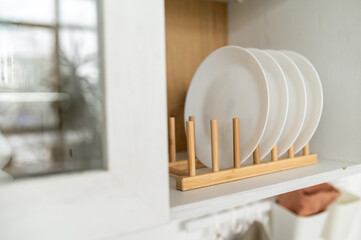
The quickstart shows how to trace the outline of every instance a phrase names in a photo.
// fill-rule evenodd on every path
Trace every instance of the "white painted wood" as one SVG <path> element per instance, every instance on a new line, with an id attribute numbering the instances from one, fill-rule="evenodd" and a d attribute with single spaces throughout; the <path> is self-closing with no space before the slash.
<path id="1" fill-rule="evenodd" d="M 142 231 L 129 234 L 121 237 L 115 238 L 110 238 L 116 240 L 199 240 L 214 239 L 215 235 L 207 237 L 207 231 L 202 230 L 193 232 L 190 233 L 184 230 L 183 223 L 182 221 L 172 221 L 168 224 L 153 228 Z"/>
<path id="2" fill-rule="evenodd" d="M 246 205 L 240 206 L 242 207 L 231 208 L 226 211 L 223 211 L 216 213 L 217 217 L 217 220 L 219 224 L 225 223 L 232 224 L 229 222 L 235 218 L 239 221 L 236 222 L 241 225 L 247 225 L 247 222 L 254 222 L 250 219 L 252 218 L 260 222 L 264 222 L 265 225 L 268 224 L 268 214 L 271 210 L 272 202 L 271 200 L 265 200 L 263 201 L 258 201 L 254 203 Z M 192 232 L 201 230 L 206 228 L 213 227 L 214 223 L 214 214 L 209 214 L 198 218 L 193 218 L 189 220 L 185 221 L 183 225 L 185 230 L 188 232 Z"/>
<path id="3" fill-rule="evenodd" d="M 337 159 L 347 161 L 360 162 L 361 158 L 361 69 L 361 2 L 357 0 L 344 1 L 334 0 L 305 1 L 293 0 L 248 0 L 241 4 L 230 2 L 228 6 L 229 34 L 229 43 L 247 47 L 279 49 L 287 49 L 296 51 L 307 57 L 314 65 L 319 74 L 323 86 L 324 98 L 323 114 L 317 131 L 310 143 L 311 151 L 316 152 L 322 157 L 330 159 Z"/>
<path id="4" fill-rule="evenodd" d="M 226 239 L 239 239 L 247 231 L 249 226 L 255 221 L 261 222 L 269 233 L 270 226 L 270 218 L 268 215 L 272 199 L 268 199 L 263 201 L 248 205 L 230 209 L 226 211 L 217 212 L 213 214 L 187 220 L 180 220 L 172 221 L 168 224 L 160 227 L 145 230 L 140 232 L 129 234 L 120 238 L 114 238 L 121 240 L 159 239 L 164 240 L 206 240 L 217 239 L 216 235 L 221 234 Z"/>
<path id="5" fill-rule="evenodd" d="M 98 239 L 118 236 L 123 233 L 167 223 L 169 211 L 167 165 L 168 160 L 167 147 L 165 56 L 164 12 L 163 0 L 146 1 L 106 0 L 103 3 L 105 55 L 107 139 L 108 153 L 108 169 L 103 171 L 90 171 L 82 173 L 66 174 L 19 181 L 0 186 L 0 239 Z"/>
<path id="6" fill-rule="evenodd" d="M 171 216 L 171 220 L 192 218 L 239 206 L 295 190 L 318 184 L 335 180 L 346 176 L 350 176 L 361 172 L 361 164 L 354 164 L 349 162 L 323 159 L 319 159 L 318 164 L 265 175 L 217 185 L 183 192 L 177 190 L 175 184 L 175 179 L 171 178 L 170 183 L 170 194 Z"/>

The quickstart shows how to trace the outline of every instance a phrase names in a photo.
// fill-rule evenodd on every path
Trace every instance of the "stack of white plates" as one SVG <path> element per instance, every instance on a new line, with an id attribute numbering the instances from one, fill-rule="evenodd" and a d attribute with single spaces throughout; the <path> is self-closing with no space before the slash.
<path id="1" fill-rule="evenodd" d="M 278 147 L 278 156 L 283 155 L 293 144 L 295 153 L 299 152 L 310 140 L 318 125 L 321 115 L 323 104 L 323 96 L 321 83 L 318 74 L 310 61 L 300 54 L 290 51 L 247 49 L 236 46 L 227 46 L 219 49 L 210 54 L 197 69 L 188 91 L 185 106 L 185 121 L 191 116 L 195 116 L 196 154 L 198 159 L 208 167 L 212 167 L 211 150 L 210 119 L 218 119 L 219 149 L 220 165 L 221 169 L 233 167 L 233 141 L 232 118 L 240 118 L 240 136 L 241 162 L 246 161 L 258 145 L 260 146 L 260 158 L 264 161 L 269 160 L 267 156 L 276 143 Z"/>

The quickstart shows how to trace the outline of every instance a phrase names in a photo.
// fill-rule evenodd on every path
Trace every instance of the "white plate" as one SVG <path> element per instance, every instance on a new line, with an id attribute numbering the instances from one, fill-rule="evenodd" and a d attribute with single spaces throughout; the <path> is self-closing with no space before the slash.
<path id="1" fill-rule="evenodd" d="M 269 54 L 264 51 L 257 49 L 247 49 L 253 53 L 260 63 L 265 73 L 269 89 L 269 99 L 270 103 L 269 114 L 267 124 L 262 138 L 260 144 L 260 157 L 261 159 L 265 158 L 272 149 L 279 139 L 281 135 L 283 129 L 285 125 L 288 109 L 288 104 L 289 100 L 288 93 L 285 76 L 281 68 L 275 59 Z"/>
<path id="2" fill-rule="evenodd" d="M 307 96 L 307 108 L 305 120 L 300 134 L 294 144 L 294 149 L 295 153 L 299 152 L 310 140 L 315 132 L 319 123 L 321 117 L 323 105 L 323 94 L 322 87 L 320 79 L 316 70 L 310 61 L 303 56 L 297 53 L 290 51 L 283 51 L 286 55 L 292 59 L 298 67 L 303 77 L 305 83 Z"/>
<path id="3" fill-rule="evenodd" d="M 257 59 L 247 50 L 236 46 L 226 46 L 215 51 L 206 58 L 198 68 L 193 78 L 188 91 L 185 104 L 185 121 L 187 121 L 189 116 L 195 116 L 196 155 L 199 160 L 208 167 L 212 167 L 211 150 L 210 119 L 218 119 L 219 153 L 220 169 L 233 167 L 233 140 L 232 119 L 236 117 L 240 119 L 240 139 L 241 161 L 246 160 L 252 153 L 259 143 L 264 131 L 268 117 L 269 105 L 268 88 L 264 72 L 261 67 Z"/>
<path id="4" fill-rule="evenodd" d="M 293 61 L 287 56 L 285 54 L 278 51 L 271 50 L 267 50 L 277 61 L 280 65 L 286 77 L 287 86 L 289 95 L 289 105 L 287 118 L 286 123 L 278 142 L 278 155 L 280 156 L 286 152 L 294 143 L 299 135 L 303 125 L 306 113 L 307 101 L 305 86 L 304 81 L 299 69 Z"/>

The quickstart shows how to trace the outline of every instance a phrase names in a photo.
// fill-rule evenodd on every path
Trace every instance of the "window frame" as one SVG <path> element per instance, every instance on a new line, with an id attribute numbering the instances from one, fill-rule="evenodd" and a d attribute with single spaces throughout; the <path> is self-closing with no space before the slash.
<path id="1" fill-rule="evenodd" d="M 88 239 L 111 238 L 129 232 L 166 223 L 169 219 L 169 197 L 167 165 L 168 161 L 165 54 L 164 1 L 160 0 L 149 1 L 103 0 L 101 8 L 103 18 L 104 62 L 103 62 L 105 78 L 104 89 L 105 93 L 107 170 L 96 170 L 17 180 L 11 183 L 0 185 L 0 233 L 2 239 Z"/>

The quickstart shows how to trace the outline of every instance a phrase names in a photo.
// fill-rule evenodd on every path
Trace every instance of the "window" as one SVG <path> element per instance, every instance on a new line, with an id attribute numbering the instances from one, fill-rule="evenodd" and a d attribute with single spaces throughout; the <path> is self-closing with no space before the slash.
<path id="1" fill-rule="evenodd" d="M 104 168 L 104 144 L 103 81 L 101 67 L 101 53 L 100 48 L 98 2 L 94 0 L 0 0 L 0 127 L 1 131 L 0 140 L 0 163 L 6 163 L 3 170 L 15 178 L 19 178 L 46 174 Z"/>

